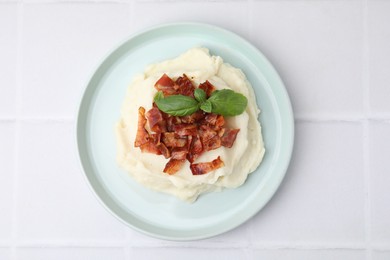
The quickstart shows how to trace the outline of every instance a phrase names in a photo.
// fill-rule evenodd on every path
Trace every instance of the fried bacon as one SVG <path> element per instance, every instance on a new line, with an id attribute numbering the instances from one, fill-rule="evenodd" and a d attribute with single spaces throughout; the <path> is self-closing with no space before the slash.
<path id="1" fill-rule="evenodd" d="M 220 156 L 217 157 L 219 158 L 212 160 L 214 161 L 201 163 L 191 164 L 190 167 L 191 171 L 193 175 L 202 175 L 215 170 L 224 166 L 224 164 L 222 160 L 221 161 Z"/>
<path id="2" fill-rule="evenodd" d="M 157 148 L 163 156 L 167 159 L 171 157 L 171 153 L 169 149 L 164 145 L 166 144 L 160 143 L 157 145 L 156 146 Z"/>
<path id="3" fill-rule="evenodd" d="M 195 124 L 178 124 L 173 126 L 173 130 L 177 135 L 182 136 L 193 136 L 197 135 L 198 130 L 197 129 L 197 125 Z"/>
<path id="4" fill-rule="evenodd" d="M 217 148 L 221 147 L 221 138 L 217 135 L 208 140 L 203 142 L 203 145 L 204 151 L 208 151 L 217 149 Z"/>
<path id="5" fill-rule="evenodd" d="M 185 160 L 188 153 L 188 149 L 185 147 L 177 147 L 172 149 L 172 159 L 183 160 Z"/>
<path id="6" fill-rule="evenodd" d="M 149 141 L 149 135 L 145 128 L 146 121 L 145 114 L 145 109 L 142 107 L 141 106 L 138 110 L 138 126 L 137 133 L 134 145 L 136 147 L 141 147 L 141 146 Z"/>
<path id="7" fill-rule="evenodd" d="M 199 87 L 199 88 L 204 90 L 206 93 L 207 97 L 210 97 L 213 91 L 215 91 L 216 88 L 208 81 L 205 82 L 200 84 Z"/>
<path id="8" fill-rule="evenodd" d="M 144 153 L 144 152 L 149 153 L 155 154 L 157 155 L 161 155 L 161 153 L 160 149 L 158 149 L 157 145 L 150 141 L 149 141 L 145 143 L 140 146 L 141 151 Z"/>
<path id="9" fill-rule="evenodd" d="M 162 142 L 168 147 L 182 147 L 186 146 L 187 142 L 187 138 L 182 138 L 175 133 L 173 132 L 164 132 L 166 133 L 162 133 Z"/>
<path id="10" fill-rule="evenodd" d="M 186 116 L 182 116 L 181 118 L 181 122 L 190 124 L 198 122 L 203 119 L 204 119 L 206 115 L 203 111 L 200 110 L 190 115 Z"/>
<path id="11" fill-rule="evenodd" d="M 134 146 L 139 147 L 141 151 L 158 155 L 162 155 L 169 160 L 165 166 L 163 172 L 171 175 L 179 171 L 187 159 L 190 163 L 190 168 L 193 175 L 201 175 L 225 166 L 220 157 L 210 162 L 194 163 L 203 153 L 212 150 L 217 149 L 222 146 L 230 149 L 233 145 L 240 129 L 234 129 L 226 128 L 225 123 L 225 119 L 223 116 L 205 112 L 200 110 L 188 116 L 172 116 L 162 112 L 154 102 L 152 108 L 145 113 L 145 109 L 141 106 L 138 111 L 138 126 Z M 185 74 L 174 81 L 165 74 L 155 84 L 156 89 L 163 92 L 164 95 L 175 95 L 179 94 L 194 97 L 194 92 L 195 88 L 192 82 Z M 206 81 L 198 86 L 203 89 L 209 97 L 215 88 L 210 82 Z M 150 128 L 145 128 L 147 123 Z"/>
<path id="12" fill-rule="evenodd" d="M 154 87 L 159 91 L 162 91 L 164 95 L 165 96 L 172 95 L 176 94 L 176 91 L 174 87 L 175 83 L 174 82 L 168 75 L 164 74 L 163 74 L 161 78 L 156 82 Z"/>
<path id="13" fill-rule="evenodd" d="M 179 160 L 171 158 L 166 165 L 163 171 L 164 172 L 169 174 L 170 175 L 174 174 L 175 173 L 180 170 L 180 169 L 185 162 L 185 159 Z"/>
<path id="14" fill-rule="evenodd" d="M 203 145 L 199 137 L 197 136 L 196 136 L 192 138 L 192 141 L 189 149 L 189 153 L 187 154 L 187 158 L 190 163 L 193 163 L 203 152 Z"/>
<path id="15" fill-rule="evenodd" d="M 176 89 L 177 93 L 183 95 L 187 96 L 194 97 L 194 92 L 195 88 L 190 79 L 184 74 L 175 81 L 175 85 L 174 88 Z"/>
<path id="16" fill-rule="evenodd" d="M 163 120 L 162 114 L 160 110 L 156 107 L 154 107 L 148 111 L 145 115 L 147 120 L 149 124 L 150 129 L 155 132 L 162 132 L 164 127 L 165 127 L 165 123 Z"/>
<path id="17" fill-rule="evenodd" d="M 235 140 L 237 135 L 240 130 L 241 129 L 225 129 L 225 131 L 221 138 L 221 142 L 222 146 L 230 148 L 233 146 Z"/>

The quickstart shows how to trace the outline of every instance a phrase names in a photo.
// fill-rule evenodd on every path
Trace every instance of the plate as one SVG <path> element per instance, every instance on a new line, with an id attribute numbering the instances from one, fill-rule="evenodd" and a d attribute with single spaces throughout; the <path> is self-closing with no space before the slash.
<path id="1" fill-rule="evenodd" d="M 286 172 L 292 152 L 294 132 L 294 123 L 292 110 L 288 95 L 282 82 L 276 71 L 262 53 L 244 39 L 227 30 L 206 24 L 178 23 L 155 27 L 133 36 L 114 49 L 98 66 L 87 85 L 79 106 L 76 130 L 77 145 L 80 161 L 87 180 L 96 196 L 106 209 L 122 222 L 136 230 L 154 237 L 171 240 L 192 240 L 208 238 L 223 233 L 240 225 L 256 214 L 271 198 L 279 186 Z M 147 65 L 175 57 L 189 49 L 198 46 L 209 48 L 211 54 L 220 56 L 235 67 L 241 68 L 254 88 L 258 105 L 262 111 L 259 118 L 261 122 L 266 151 L 263 161 L 257 170 L 250 174 L 245 184 L 236 189 L 228 189 L 218 192 L 201 195 L 195 203 L 189 204 L 169 195 L 149 190 L 136 182 L 116 165 L 116 148 L 114 126 L 120 117 L 120 110 L 128 86 L 135 75 L 143 72 Z"/>

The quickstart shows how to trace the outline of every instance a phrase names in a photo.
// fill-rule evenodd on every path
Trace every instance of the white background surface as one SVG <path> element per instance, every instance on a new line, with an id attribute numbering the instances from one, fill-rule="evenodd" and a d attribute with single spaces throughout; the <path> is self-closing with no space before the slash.
<path id="1" fill-rule="evenodd" d="M 352 0 L 228 1 L 138 1 L 28 0 L 14 1 L 0 0 L 0 259 L 40 260 L 63 259 L 111 259 L 115 260 L 144 259 L 294 259 L 390 260 L 390 1 Z M 131 34 L 149 26 L 173 21 L 195 21 L 211 23 L 233 31 L 246 38 L 261 50 L 272 62 L 285 82 L 293 103 L 296 125 L 296 143 L 293 158 L 285 180 L 276 195 L 266 207 L 250 221 L 230 232 L 211 239 L 192 242 L 170 242 L 146 237 L 124 226 L 103 209 L 93 196 L 84 180 L 78 165 L 73 143 L 74 116 L 79 96 L 94 67 L 111 48 Z"/>

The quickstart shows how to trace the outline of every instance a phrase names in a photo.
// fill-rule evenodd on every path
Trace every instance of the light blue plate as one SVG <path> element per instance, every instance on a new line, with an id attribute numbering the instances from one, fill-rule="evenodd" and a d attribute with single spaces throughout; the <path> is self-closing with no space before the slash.
<path id="1" fill-rule="evenodd" d="M 80 160 L 87 179 L 94 192 L 105 207 L 122 222 L 139 231 L 155 237 L 172 240 L 194 240 L 214 236 L 235 228 L 257 213 L 271 198 L 280 184 L 286 172 L 292 152 L 294 132 L 294 123 L 291 105 L 285 88 L 277 73 L 269 62 L 255 47 L 235 34 L 220 28 L 203 24 L 182 23 L 184 24 L 171 24 L 154 28 L 133 36 L 108 55 L 93 75 L 83 95 L 79 109 L 77 123 L 77 141 Z M 259 168 L 251 174 L 244 185 L 236 189 L 227 189 L 221 192 L 201 195 L 195 203 L 189 204 L 172 196 L 149 190 L 137 183 L 117 166 L 114 126 L 120 116 L 120 109 L 125 96 L 126 90 L 134 75 L 143 72 L 147 65 L 175 57 L 189 49 L 197 46 L 207 47 L 213 55 L 221 56 L 227 62 L 236 67 L 241 68 L 254 88 L 258 104 L 262 111 L 260 117 L 266 149 L 265 157 Z"/>

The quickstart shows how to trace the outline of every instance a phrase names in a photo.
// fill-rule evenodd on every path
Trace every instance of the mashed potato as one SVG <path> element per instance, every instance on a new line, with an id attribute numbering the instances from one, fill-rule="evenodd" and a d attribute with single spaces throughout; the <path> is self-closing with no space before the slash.
<path id="1" fill-rule="evenodd" d="M 236 188 L 244 183 L 249 173 L 253 172 L 261 162 L 265 151 L 262 137 L 260 124 L 257 119 L 260 111 L 257 106 L 253 90 L 242 71 L 224 62 L 220 56 L 210 56 L 208 48 L 193 48 L 176 58 L 149 66 L 143 74 L 136 77 L 128 88 L 121 111 L 121 118 L 116 126 L 117 148 L 117 163 L 137 181 L 150 189 L 171 194 L 185 201 L 194 202 L 201 193 L 219 191 L 223 188 Z M 228 127 L 241 129 L 232 148 L 222 147 L 202 154 L 195 162 L 208 162 L 220 156 L 226 166 L 203 175 L 192 175 L 188 160 L 176 174 L 170 175 L 162 172 L 168 160 L 162 156 L 148 153 L 142 153 L 140 149 L 133 146 L 137 131 L 138 110 L 141 106 L 148 110 L 152 107 L 153 98 L 157 91 L 154 87 L 155 82 L 165 73 L 172 78 L 180 77 L 183 73 L 190 77 L 196 86 L 207 80 L 218 89 L 231 89 L 242 94 L 248 98 L 248 104 L 245 112 L 237 116 L 225 118 Z"/>

